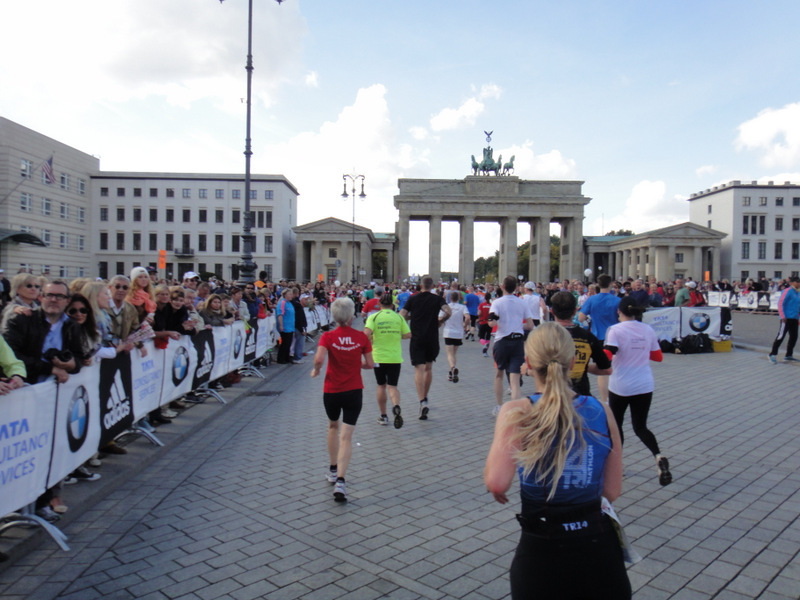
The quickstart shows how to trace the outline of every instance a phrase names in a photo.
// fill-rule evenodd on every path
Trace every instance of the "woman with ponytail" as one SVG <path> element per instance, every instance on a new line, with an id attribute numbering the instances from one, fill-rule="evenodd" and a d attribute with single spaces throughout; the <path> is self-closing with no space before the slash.
<path id="1" fill-rule="evenodd" d="M 614 418 L 609 409 L 592 396 L 575 396 L 568 379 L 575 355 L 575 344 L 566 329 L 552 322 L 544 322 L 529 335 L 525 344 L 526 364 L 534 379 L 537 394 L 505 403 L 498 416 L 494 437 L 484 472 L 485 484 L 498 503 L 505 504 L 515 473 L 520 479 L 521 513 L 517 516 L 522 532 L 510 572 L 511 599 L 629 599 L 631 592 L 618 536 L 610 518 L 601 511 L 601 496 L 613 502 L 621 493 L 622 475 L 621 442 Z"/>

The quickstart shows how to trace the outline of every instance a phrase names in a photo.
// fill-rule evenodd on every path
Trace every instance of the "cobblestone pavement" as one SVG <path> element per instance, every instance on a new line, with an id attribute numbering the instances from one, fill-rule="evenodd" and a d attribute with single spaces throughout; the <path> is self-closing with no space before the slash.
<path id="1" fill-rule="evenodd" d="M 322 379 L 309 379 L 310 364 L 268 367 L 268 382 L 247 379 L 226 393 L 232 403 L 195 406 L 162 431 L 167 448 L 159 451 L 139 438 L 129 444 L 130 455 L 108 459 L 99 470 L 106 476 L 96 483 L 81 483 L 64 494 L 72 508 L 62 523 L 72 549 L 65 553 L 43 538 L 0 572 L 0 597 L 6 600 L 65 598 L 80 600 L 129 598 L 203 600 L 377 598 L 484 599 L 508 597 L 507 574 L 518 534 L 514 502 L 504 507 L 494 503 L 482 484 L 482 469 L 492 434 L 492 362 L 481 357 L 478 343 L 466 342 L 460 353 L 460 383 L 447 383 L 445 357 L 436 362 L 429 421 L 418 421 L 411 366 L 405 363 L 401 378 L 405 424 L 401 430 L 377 425 L 373 378 L 366 372 L 365 406 L 355 432 L 353 457 L 348 476 L 349 503 L 337 504 L 323 475 L 327 465 L 326 420 L 321 401 Z M 644 560 L 628 569 L 636 599 L 789 599 L 800 595 L 800 459 L 798 455 L 798 366 L 787 364 L 770 365 L 764 353 L 736 350 L 727 354 L 670 355 L 654 367 L 657 383 L 650 424 L 673 468 L 674 483 L 660 488 L 654 461 L 626 423 L 624 493 L 615 504 L 628 536 Z M 79 504 L 69 494 L 97 490 Z"/>

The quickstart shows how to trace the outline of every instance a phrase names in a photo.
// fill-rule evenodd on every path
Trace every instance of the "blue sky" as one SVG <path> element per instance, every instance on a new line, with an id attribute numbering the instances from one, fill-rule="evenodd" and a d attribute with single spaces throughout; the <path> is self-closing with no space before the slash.
<path id="1" fill-rule="evenodd" d="M 486 130 L 493 131 L 494 155 L 515 156 L 516 175 L 526 179 L 579 179 L 592 202 L 587 206 L 583 233 L 595 236 L 624 226 L 637 232 L 688 220 L 688 195 L 732 179 L 800 182 L 800 57 L 795 39 L 800 6 L 796 1 L 553 2 L 532 0 L 507 2 L 348 0 L 255 0 L 254 41 L 253 172 L 285 174 L 300 190 L 299 224 L 330 216 L 351 220 L 353 204 L 340 198 L 343 173 L 365 174 L 368 199 L 356 205 L 356 221 L 377 231 L 393 231 L 396 218 L 393 200 L 400 177 L 458 179 L 469 174 L 470 154 L 481 155 Z M 244 116 L 247 0 L 82 0 L 31 0 L 4 4 L 0 11 L 0 114 L 100 158 L 102 169 L 189 172 L 243 172 Z M 443 269 L 457 269 L 457 225 L 443 225 Z M 478 224 L 476 255 L 488 255 L 497 248 L 498 226 Z M 412 223 L 412 245 L 427 248 L 424 227 Z M 425 271 L 425 250 L 412 256 L 411 271 Z"/>

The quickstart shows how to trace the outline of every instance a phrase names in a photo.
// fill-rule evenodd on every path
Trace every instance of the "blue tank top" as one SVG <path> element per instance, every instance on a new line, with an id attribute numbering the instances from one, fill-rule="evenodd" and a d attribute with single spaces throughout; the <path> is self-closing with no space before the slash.
<path id="1" fill-rule="evenodd" d="M 605 463 L 611 448 L 611 443 L 606 415 L 601 403 L 595 398 L 590 396 L 577 396 L 574 400 L 574 406 L 583 421 L 583 435 L 586 445 L 582 453 L 577 447 L 570 453 L 553 499 L 546 501 L 550 492 L 552 479 L 536 483 L 535 470 L 524 478 L 522 466 L 518 468 L 523 506 L 533 507 L 546 505 L 565 505 L 586 503 L 599 499 L 602 494 Z M 532 403 L 536 402 L 541 395 L 529 396 Z"/>

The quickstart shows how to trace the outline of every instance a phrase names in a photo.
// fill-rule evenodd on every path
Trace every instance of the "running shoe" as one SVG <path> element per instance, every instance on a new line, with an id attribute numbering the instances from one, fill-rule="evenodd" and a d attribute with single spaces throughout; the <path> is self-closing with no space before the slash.
<path id="1" fill-rule="evenodd" d="M 98 473 L 93 473 L 89 471 L 86 467 L 82 466 L 74 470 L 69 476 L 80 481 L 85 481 L 90 482 L 99 480 L 102 476 Z"/>
<path id="2" fill-rule="evenodd" d="M 800 360 L 792 356 L 787 356 L 783 358 L 784 362 L 800 362 Z"/>
<path id="3" fill-rule="evenodd" d="M 337 479 L 337 470 L 330 470 L 326 471 L 326 479 L 329 483 L 334 484 L 336 483 Z"/>
<path id="4" fill-rule="evenodd" d="M 458 368 L 453 368 L 452 371 L 452 380 L 455 384 L 456 383 L 460 380 L 458 376 L 459 372 Z"/>
<path id="5" fill-rule="evenodd" d="M 453 369 L 452 368 L 449 370 L 448 381 L 452 382 L 454 377 Z"/>
<path id="6" fill-rule="evenodd" d="M 345 482 L 337 480 L 335 484 L 333 495 L 336 502 L 343 502 L 347 501 L 347 495 Z"/>
<path id="7" fill-rule="evenodd" d="M 60 515 L 55 512 L 50 506 L 44 506 L 35 510 L 35 514 L 41 518 L 51 523 L 56 522 L 60 519 Z"/>
<path id="8" fill-rule="evenodd" d="M 666 457 L 662 457 L 658 460 L 659 478 L 659 482 L 661 486 L 666 486 L 672 482 L 672 475 L 669 469 L 669 462 Z"/>
<path id="9" fill-rule="evenodd" d="M 401 408 L 399 405 L 395 405 L 392 410 L 394 415 L 394 428 L 397 429 L 401 428 L 403 425 L 403 419 L 401 415 Z"/>
<path id="10" fill-rule="evenodd" d="M 492 415 L 496 418 L 499 414 L 501 407 L 500 405 L 496 405 L 493 409 L 492 411 Z"/>
<path id="11" fill-rule="evenodd" d="M 384 415 L 380 415 L 377 420 L 378 424 L 383 426 L 387 426 L 389 425 L 389 421 L 388 416 Z"/>
<path id="12" fill-rule="evenodd" d="M 770 362 L 774 365 L 777 364 L 777 360 L 775 355 L 769 355 L 768 357 Z"/>
<path id="13" fill-rule="evenodd" d="M 427 420 L 429 411 L 427 398 L 420 402 L 420 409 L 419 420 Z"/>
<path id="14" fill-rule="evenodd" d="M 488 351 L 488 347 L 484 347 L 483 351 L 482 352 L 484 358 L 489 358 Z"/>

